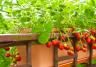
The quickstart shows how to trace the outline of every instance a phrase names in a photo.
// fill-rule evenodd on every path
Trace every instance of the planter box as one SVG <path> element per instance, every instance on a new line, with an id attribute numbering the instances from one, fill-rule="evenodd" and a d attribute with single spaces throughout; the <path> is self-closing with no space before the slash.
<path id="1" fill-rule="evenodd" d="M 2 44 L 1 43 L 0 47 L 15 46 L 19 46 L 17 47 L 22 57 L 22 61 L 18 63 L 21 64 L 25 64 L 26 62 L 26 47 L 22 46 L 19 45 L 24 45 L 25 43 L 25 41 L 36 40 L 37 39 L 37 35 L 35 34 L 6 34 L 2 35 L 1 33 L 0 38 L 0 42 L 2 43 L 2 42 L 6 44 Z M 53 57 L 54 59 L 53 54 L 53 47 L 49 48 L 48 48 L 44 45 L 36 44 L 38 45 L 33 45 L 32 48 L 32 54 L 31 52 L 32 56 L 32 60 L 31 58 L 32 62 L 32 66 L 35 67 L 53 67 Z M 79 52 L 78 54 L 78 58 L 79 60 L 85 57 L 87 57 L 88 60 L 88 53 L 86 52 L 87 53 Z M 61 65 L 63 65 L 67 63 L 69 64 L 72 63 L 73 60 L 71 59 L 67 59 L 69 60 L 66 60 L 59 62 L 59 67 L 61 67 Z M 58 54 L 59 58 L 61 56 L 67 56 L 67 55 L 66 51 L 60 51 L 60 49 Z M 96 59 L 96 52 L 94 49 L 94 53 L 93 55 Z M 86 59 L 84 59 L 78 62 L 82 63 L 84 63 L 82 62 Z M 6 42 L 7 43 L 9 44 L 7 46 Z M 9 43 L 12 42 L 11 44 Z"/>
<path id="2" fill-rule="evenodd" d="M 35 67 L 52 67 L 53 65 L 53 48 L 51 47 L 52 48 L 48 48 L 44 45 L 33 45 L 32 48 L 32 66 Z M 24 46 L 20 46 L 18 47 L 17 47 L 22 57 L 22 61 L 18 64 L 25 64 L 26 62 L 26 49 L 25 51 L 26 47 Z"/>
<path id="3" fill-rule="evenodd" d="M 35 67 L 53 67 L 53 47 L 49 48 L 46 47 L 46 45 L 33 45 L 32 48 L 32 54 L 31 52 L 32 58 L 32 66 Z M 25 51 L 26 47 L 24 46 L 20 46 L 18 47 L 17 47 L 22 57 L 22 61 L 18 64 L 25 64 L 26 62 L 26 49 Z M 78 53 L 78 58 L 79 60 L 85 57 L 88 57 L 88 53 L 86 51 L 85 53 L 81 51 Z M 69 60 L 60 61 L 59 63 L 60 67 L 61 67 L 61 64 L 65 64 L 67 63 L 68 64 L 69 62 L 69 66 L 72 62 L 72 59 L 67 59 Z M 60 57 L 61 56 L 67 56 L 66 50 L 61 51 L 59 50 L 58 56 Z M 79 61 L 81 63 L 85 62 L 86 59 Z M 65 65 L 65 66 L 66 66 L 67 65 Z"/>

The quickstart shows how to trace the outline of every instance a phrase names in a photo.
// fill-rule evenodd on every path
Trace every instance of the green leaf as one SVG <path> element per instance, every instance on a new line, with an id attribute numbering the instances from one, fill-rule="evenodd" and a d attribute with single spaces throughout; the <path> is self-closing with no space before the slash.
<path id="1" fill-rule="evenodd" d="M 44 44 L 48 42 L 50 35 L 50 33 L 52 29 L 52 23 L 48 23 L 44 24 L 44 29 L 45 27 L 44 31 L 41 32 L 38 40 L 41 44 Z"/>
<path id="2" fill-rule="evenodd" d="M 90 8 L 85 9 L 85 13 L 86 17 L 91 18 L 95 17 L 94 16 L 94 10 L 93 9 L 89 7 Z"/>
<path id="3" fill-rule="evenodd" d="M 94 59 L 93 61 L 92 59 L 92 64 L 96 64 L 96 59 Z"/>
<path id="4" fill-rule="evenodd" d="M 44 25 L 44 27 L 46 32 L 50 33 L 51 32 L 53 27 L 51 22 L 47 23 Z"/>
<path id="5" fill-rule="evenodd" d="M 42 33 L 41 33 L 38 39 L 38 42 L 42 44 L 43 44 L 47 43 L 49 39 L 50 33 L 44 32 Z"/>

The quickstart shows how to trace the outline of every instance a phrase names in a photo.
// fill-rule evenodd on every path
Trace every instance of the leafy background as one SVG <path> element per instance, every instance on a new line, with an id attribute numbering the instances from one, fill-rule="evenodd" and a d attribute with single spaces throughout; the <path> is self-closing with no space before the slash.
<path id="1" fill-rule="evenodd" d="M 95 23 L 96 19 L 95 20 L 96 16 L 96 1 L 94 0 L 28 0 L 30 1 L 26 0 L 0 0 L 0 22 L 1 20 L 0 25 L 0 33 L 19 33 L 22 29 L 26 29 L 26 28 L 31 30 L 31 33 L 38 33 L 42 34 L 43 40 L 44 38 L 46 39 L 42 41 L 40 36 L 39 40 L 40 42 L 45 43 L 48 41 L 49 34 L 47 33 L 50 33 L 54 27 L 60 29 L 58 30 L 63 30 L 67 28 L 74 27 L 72 28 L 78 29 L 79 27 L 79 30 L 83 29 L 87 29 L 96 28 L 96 21 Z M 46 34 L 46 37 L 43 37 L 45 36 Z M 44 36 L 43 35 L 44 33 Z"/>
<path id="2" fill-rule="evenodd" d="M 0 0 L 0 21 L 1 21 L 0 25 L 1 29 L 4 29 L 0 31 L 2 32 L 0 33 L 7 33 L 5 32 L 10 33 L 7 31 L 12 30 L 13 33 L 13 30 L 11 29 L 18 28 L 17 30 L 19 30 L 21 28 L 31 28 L 32 30 L 32 32 L 40 32 L 45 31 L 46 28 L 49 27 L 48 32 L 53 28 L 51 27 L 56 27 L 60 29 L 72 27 L 81 28 L 96 28 L 96 24 L 95 20 L 96 16 L 96 1 L 94 0 L 29 0 L 31 1 L 25 0 Z M 48 24 L 50 23 L 50 25 L 49 26 L 45 26 Z M 16 31 L 17 33 L 16 29 L 14 32 Z"/>

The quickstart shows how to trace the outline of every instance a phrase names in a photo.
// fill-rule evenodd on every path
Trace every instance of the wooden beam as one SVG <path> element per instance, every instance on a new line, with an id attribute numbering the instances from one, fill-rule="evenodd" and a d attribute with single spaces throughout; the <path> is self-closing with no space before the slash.
<path id="1" fill-rule="evenodd" d="M 60 62 L 66 60 L 73 59 L 73 56 L 60 56 L 62 57 L 58 57 L 58 62 Z"/>
<path id="2" fill-rule="evenodd" d="M 30 42 L 26 44 L 26 57 L 27 61 L 26 61 L 28 65 L 27 67 L 32 67 L 31 62 L 32 59 L 30 58 L 32 57 L 31 52 L 31 48 L 32 42 Z"/>
<path id="3" fill-rule="evenodd" d="M 56 47 L 54 47 L 53 51 L 54 51 L 53 55 L 53 59 L 54 67 L 58 67 L 58 48 Z"/>
<path id="4" fill-rule="evenodd" d="M 39 33 L 38 34 L 34 33 L 30 34 L 32 33 L 28 34 L 0 34 L 0 42 L 7 42 L 20 41 L 24 41 L 28 40 L 35 41 L 38 39 Z M 51 33 L 50 36 L 50 38 L 59 37 L 60 35 L 60 33 Z M 72 35 L 70 34 L 67 35 L 67 34 L 64 35 L 68 37 L 72 37 Z M 70 36 L 68 36 L 68 35 L 69 35 Z"/>
<path id="5" fill-rule="evenodd" d="M 34 34 L 36 33 L 32 34 L 0 34 L 0 42 L 7 42 L 20 41 L 33 40 L 31 41 L 37 40 L 38 36 L 38 34 Z"/>
<path id="6" fill-rule="evenodd" d="M 0 48 L 7 47 L 8 47 L 11 46 L 9 47 L 15 46 L 19 46 L 24 45 L 29 42 L 31 41 L 15 41 L 13 42 L 4 42 L 6 43 L 2 42 L 4 43 L 0 43 Z"/>
<path id="7" fill-rule="evenodd" d="M 73 61 L 74 60 L 70 59 L 68 61 L 63 63 L 59 63 L 59 67 L 64 67 L 66 65 L 72 65 Z M 85 58 L 78 59 L 77 62 L 78 63 L 87 63 L 88 59 L 88 57 L 83 57 Z"/>

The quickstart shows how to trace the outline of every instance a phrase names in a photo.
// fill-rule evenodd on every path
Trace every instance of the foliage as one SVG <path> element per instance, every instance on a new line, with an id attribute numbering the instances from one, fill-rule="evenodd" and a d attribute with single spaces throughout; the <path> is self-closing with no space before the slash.
<path id="1" fill-rule="evenodd" d="M 20 25 L 20 27 L 26 27 L 31 28 L 29 27 L 33 28 L 36 27 L 36 31 L 35 29 L 36 33 L 37 27 L 42 28 L 44 23 L 44 25 L 47 23 L 52 23 L 53 25 L 54 26 L 61 29 L 62 28 L 69 27 L 84 28 L 88 28 L 95 27 L 94 24 L 96 25 L 95 20 L 95 6 L 96 8 L 95 0 L 57 0 L 59 1 L 53 0 L 36 0 L 38 1 L 30 0 L 31 1 L 23 0 L 1 0 L 1 12 L 2 16 L 5 20 L 10 18 L 11 23 L 12 22 L 18 26 Z M 10 23 L 9 20 L 8 22 Z M 40 28 L 38 31 L 39 32 Z"/>
<path id="2" fill-rule="evenodd" d="M 73 27 L 77 29 L 79 28 L 82 29 L 96 28 L 96 24 L 95 20 L 96 16 L 95 17 L 96 13 L 96 1 L 94 0 L 56 0 L 58 1 L 54 0 L 34 0 L 36 1 L 32 0 L 29 1 L 25 0 L 2 0 L 0 1 L 1 5 L 0 16 L 0 22 L 1 20 L 0 26 L 1 30 L 0 33 L 14 33 L 19 32 L 17 31 L 23 28 L 31 28 L 32 30 L 32 32 L 39 33 L 43 34 L 47 36 L 45 32 L 50 33 L 50 31 L 51 31 L 53 27 L 59 28 L 61 30 L 65 28 Z M 49 24 L 51 25 L 48 25 Z M 47 25 L 49 26 L 46 26 Z"/>
<path id="3" fill-rule="evenodd" d="M 23 28 L 31 28 L 31 31 L 35 33 L 45 34 L 43 35 L 47 37 L 44 37 L 45 40 L 42 41 L 45 41 L 44 44 L 48 39 L 48 37 L 49 35 L 45 33 L 49 33 L 51 32 L 53 27 L 55 27 L 59 29 L 60 30 L 65 30 L 63 29 L 72 27 L 78 29 L 78 28 L 83 29 L 85 29 L 96 28 L 96 24 L 95 20 L 96 16 L 96 1 L 94 0 L 34 0 L 36 1 L 32 0 L 28 1 L 29 0 L 1 0 L 0 3 L 1 3 L 0 8 L 1 6 L 0 15 L 0 22 L 1 20 L 0 26 L 1 30 L 0 33 L 16 33 Z M 40 42 L 43 40 L 40 40 L 41 39 L 43 39 L 40 36 L 39 40 Z"/>
<path id="4" fill-rule="evenodd" d="M 9 53 L 12 54 L 13 54 L 16 48 L 14 47 L 9 47 L 12 48 L 8 51 L 7 51 L 3 48 L 0 48 L 0 66 L 3 67 L 10 67 L 11 64 L 13 60 L 12 59 L 14 58 L 4 56 L 6 55 L 6 52 L 11 52 Z"/>
<path id="5" fill-rule="evenodd" d="M 35 0 L 37 1 L 31 0 L 30 1 L 24 0 L 1 0 L 1 2 L 0 2 L 2 5 L 0 6 L 1 8 L 0 12 L 1 14 L 1 18 L 3 17 L 3 19 L 1 19 L 3 21 L 1 25 L 5 26 L 6 30 L 7 28 L 8 27 L 4 25 L 8 25 L 13 27 L 10 28 L 24 27 L 25 29 L 26 27 L 28 28 L 32 28 L 33 33 L 34 32 L 38 32 L 43 31 L 44 28 L 46 29 L 47 27 L 43 27 L 47 25 L 45 24 L 51 23 L 52 25 L 52 27 L 56 27 L 60 29 L 65 28 L 71 27 L 82 28 L 95 28 L 96 26 L 95 26 L 96 24 L 95 19 L 95 15 L 96 11 L 95 13 L 96 1 L 94 0 L 56 0 L 58 1 L 54 0 Z M 13 23 L 13 25 L 9 25 L 11 24 Z M 10 24 L 7 24 L 8 23 Z"/>

